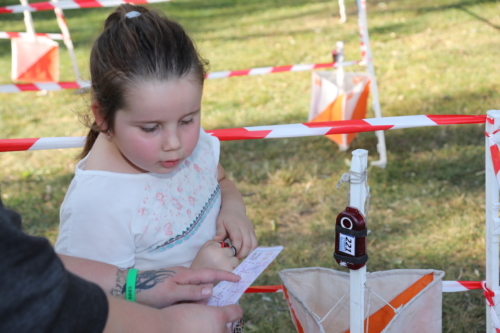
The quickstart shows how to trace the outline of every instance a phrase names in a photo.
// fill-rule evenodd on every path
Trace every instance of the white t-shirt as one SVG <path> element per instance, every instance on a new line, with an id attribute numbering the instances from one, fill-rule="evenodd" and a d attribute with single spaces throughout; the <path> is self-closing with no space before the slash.
<path id="1" fill-rule="evenodd" d="M 192 154 L 172 172 L 164 175 L 152 173 L 136 174 L 126 174 L 103 171 L 85 170 L 86 157 L 77 164 L 75 176 L 71 183 L 61 207 L 59 234 L 55 247 L 57 253 L 104 262 L 123 268 L 135 267 L 140 270 L 151 270 L 175 266 L 189 266 L 203 244 L 214 237 L 216 232 L 216 221 L 221 205 L 221 193 L 217 178 L 217 171 L 220 149 L 220 144 L 217 138 L 210 136 L 201 129 L 200 138 Z"/>

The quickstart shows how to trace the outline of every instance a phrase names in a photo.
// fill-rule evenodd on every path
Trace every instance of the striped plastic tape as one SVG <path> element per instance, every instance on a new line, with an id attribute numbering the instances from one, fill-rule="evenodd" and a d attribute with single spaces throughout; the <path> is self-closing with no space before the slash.
<path id="1" fill-rule="evenodd" d="M 471 290 L 479 289 L 483 289 L 482 281 L 442 281 L 442 292 L 461 292 Z M 284 286 L 280 285 L 273 285 L 269 286 L 253 286 L 248 288 L 244 293 L 263 293 L 282 292 Z"/>
<path id="2" fill-rule="evenodd" d="M 74 81 L 72 82 L 44 82 L 21 84 L 10 84 L 0 85 L 0 93 L 13 93 L 31 91 L 40 91 L 44 90 L 49 91 L 60 90 L 73 89 L 90 88 L 90 83 L 86 81 Z"/>
<path id="3" fill-rule="evenodd" d="M 269 74 L 276 73 L 289 72 L 308 71 L 323 68 L 328 68 L 353 65 L 360 62 L 358 61 L 349 61 L 351 62 L 336 63 L 332 62 L 328 63 L 308 64 L 300 64 L 283 66 L 263 67 L 241 70 L 211 72 L 206 75 L 206 79 L 217 79 L 238 76 L 248 76 Z M 56 82 L 44 83 L 20 84 L 10 84 L 0 85 L 0 93 L 11 93 L 29 91 L 52 90 L 74 89 L 90 87 L 90 83 L 86 81 L 79 82 L 66 82 L 60 83 Z"/>
<path id="4" fill-rule="evenodd" d="M 2 39 L 23 38 L 30 37 L 31 35 L 32 34 L 17 32 L 0 32 L 0 39 Z M 55 40 L 63 40 L 63 36 L 62 34 L 54 33 L 36 33 L 34 34 L 38 37 L 46 37 Z"/>
<path id="5" fill-rule="evenodd" d="M 127 3 L 136 4 L 143 4 L 165 2 L 174 0 L 74 0 L 70 1 L 66 0 L 67 1 L 49 2 L 43 2 L 31 3 L 26 6 L 22 5 L 15 5 L 3 7 L 0 7 L 0 14 L 16 13 L 20 13 L 26 10 L 32 12 L 39 11 L 54 10 L 55 8 L 66 9 L 92 8 L 107 7 L 112 7 Z"/>
<path id="6" fill-rule="evenodd" d="M 500 188 L 500 146 L 495 139 L 495 134 L 497 134 L 500 130 L 500 128 L 492 133 L 489 133 L 485 132 L 485 134 L 488 139 L 490 152 L 493 165 L 493 168 L 495 175 Z M 487 121 L 492 121 L 492 119 L 488 118 L 487 117 Z"/>
<path id="7" fill-rule="evenodd" d="M 351 120 L 309 123 L 247 127 L 212 130 L 206 132 L 222 141 L 237 140 L 283 138 L 313 136 L 319 136 L 333 134 L 354 133 L 430 126 L 484 123 L 486 119 L 485 115 L 416 115 L 412 116 L 389 117 Z M 0 140 L 0 152 L 69 148 L 74 148 L 83 147 L 85 141 L 85 137 L 78 137 L 62 138 L 54 137 L 49 138 L 9 139 Z"/>

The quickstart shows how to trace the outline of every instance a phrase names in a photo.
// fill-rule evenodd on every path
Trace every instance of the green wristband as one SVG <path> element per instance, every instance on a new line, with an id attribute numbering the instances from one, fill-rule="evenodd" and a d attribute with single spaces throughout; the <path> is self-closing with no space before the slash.
<path id="1" fill-rule="evenodd" d="M 136 298 L 136 291 L 135 293 L 136 286 L 136 282 L 138 270 L 136 269 L 129 269 L 128 272 L 126 283 L 126 290 L 125 299 L 130 301 L 135 302 Z"/>

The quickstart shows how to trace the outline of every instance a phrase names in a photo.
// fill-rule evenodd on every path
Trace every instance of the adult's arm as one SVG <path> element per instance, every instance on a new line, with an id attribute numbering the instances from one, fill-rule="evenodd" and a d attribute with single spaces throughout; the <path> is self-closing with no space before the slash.
<path id="1" fill-rule="evenodd" d="M 162 332 L 166 333 L 191 332 L 218 333 L 228 332 L 226 324 L 236 321 L 242 317 L 242 308 L 238 305 L 233 305 L 222 307 L 218 307 L 196 304 L 180 304 L 171 306 L 161 310 L 148 307 L 135 303 L 111 297 L 108 297 L 109 305 L 109 314 L 104 333 L 110 333 L 149 332 L 153 333 Z"/>
<path id="2" fill-rule="evenodd" d="M 0 332 L 101 332 L 105 325 L 108 312 L 108 303 L 104 292 L 96 285 L 82 279 L 66 271 L 47 240 L 43 238 L 29 236 L 23 233 L 19 228 L 20 217 L 15 212 L 4 209 L 0 200 L 0 273 Z"/>
<path id="3" fill-rule="evenodd" d="M 173 267 L 158 270 L 146 271 L 139 271 L 137 276 L 136 285 L 136 301 L 140 303 L 158 308 L 162 308 L 181 301 L 200 301 L 207 300 L 212 293 L 213 282 L 222 280 L 234 282 L 239 281 L 240 277 L 231 273 L 219 270 L 209 269 L 202 269 L 196 270 L 183 267 Z M 100 286 L 108 295 L 112 295 L 120 298 L 124 298 L 124 286 L 127 278 L 128 270 L 120 270 L 116 267 L 108 264 L 91 260 L 62 255 L 58 254 L 67 270 L 85 279 L 93 282 Z"/>

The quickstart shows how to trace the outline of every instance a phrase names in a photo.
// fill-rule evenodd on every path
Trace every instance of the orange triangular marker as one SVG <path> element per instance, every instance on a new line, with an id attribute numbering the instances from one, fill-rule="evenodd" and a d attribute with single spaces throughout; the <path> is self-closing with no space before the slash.
<path id="1" fill-rule="evenodd" d="M 342 116 L 344 107 L 345 94 L 341 94 L 331 103 L 315 118 L 310 122 L 322 122 L 338 120 L 342 120 Z M 333 134 L 331 135 L 326 135 L 329 139 L 340 145 L 344 144 L 343 139 L 343 134 Z"/>
<path id="2" fill-rule="evenodd" d="M 345 73 L 343 85 L 339 87 L 336 77 L 336 73 L 328 72 L 313 72 L 312 85 L 312 91 L 309 118 L 309 122 L 338 121 L 345 120 L 364 119 L 367 111 L 367 102 L 370 89 L 370 78 L 368 74 L 362 73 Z M 358 133 L 351 133 L 349 134 L 341 134 L 327 135 L 327 137 L 339 145 L 340 150 L 346 150 L 351 142 Z"/>
<path id="3" fill-rule="evenodd" d="M 405 290 L 397 296 L 390 302 L 389 301 L 390 306 L 386 305 L 376 312 L 369 317 L 369 322 L 368 333 L 379 333 L 383 331 L 396 314 L 393 308 L 398 308 L 405 305 L 409 302 L 418 294 L 430 284 L 434 279 L 434 275 L 435 274 L 431 273 L 424 276 L 418 280 Z M 365 319 L 364 325 L 366 328 L 366 323 L 367 319 Z M 345 332 L 349 333 L 350 331 Z"/>
<path id="4" fill-rule="evenodd" d="M 283 288 L 284 295 L 289 305 L 289 308 L 291 313 L 292 319 L 295 325 L 298 332 L 299 333 L 304 333 L 304 330 L 299 320 L 298 319 L 296 314 L 294 310 L 288 294 L 288 291 L 284 285 Z"/>
<path id="5" fill-rule="evenodd" d="M 12 39 L 12 78 L 14 81 L 35 82 L 51 82 L 59 80 L 59 69 L 58 65 L 59 61 L 58 44 L 49 39 L 41 37 L 35 38 L 18 38 Z"/>
<path id="6" fill-rule="evenodd" d="M 355 108 L 351 117 L 351 119 L 364 119 L 366 116 L 367 106 L 368 102 L 368 98 L 370 90 L 370 86 L 368 83 L 359 97 Z M 350 145 L 353 139 L 356 137 L 357 133 L 350 133 L 348 134 L 347 135 L 347 145 Z"/>
<path id="7" fill-rule="evenodd" d="M 19 76 L 17 80 L 21 81 L 30 82 L 58 82 L 58 74 L 57 61 L 54 60 L 58 58 L 58 50 L 54 48 L 38 59 L 31 67 L 27 69 Z"/>

